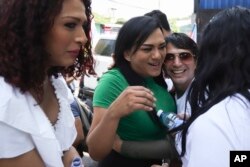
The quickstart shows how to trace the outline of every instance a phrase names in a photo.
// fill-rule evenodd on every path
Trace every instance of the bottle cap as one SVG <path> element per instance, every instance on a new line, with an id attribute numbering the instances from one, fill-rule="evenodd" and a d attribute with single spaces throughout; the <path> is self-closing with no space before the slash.
<path id="1" fill-rule="evenodd" d="M 160 110 L 158 110 L 157 115 L 159 118 L 162 113 L 163 111 L 161 108 Z"/>

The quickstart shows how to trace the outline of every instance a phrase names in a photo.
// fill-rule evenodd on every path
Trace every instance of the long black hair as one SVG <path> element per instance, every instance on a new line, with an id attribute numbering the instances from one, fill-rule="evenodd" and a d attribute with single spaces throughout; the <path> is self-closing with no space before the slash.
<path id="1" fill-rule="evenodd" d="M 132 69 L 130 63 L 125 59 L 124 55 L 125 51 L 127 51 L 132 50 L 134 54 L 147 39 L 152 33 L 152 32 L 158 28 L 162 31 L 162 27 L 158 20 L 148 16 L 138 16 L 140 17 L 135 17 L 126 22 L 120 30 L 117 38 L 115 47 L 114 56 L 114 64 L 112 68 L 116 67 L 120 69 L 121 72 L 124 76 L 129 84 L 130 85 L 139 85 L 146 86 L 145 83 L 145 79 L 137 73 Z M 163 71 L 159 76 L 155 77 L 154 78 L 155 82 L 159 85 L 167 90 L 167 85 L 165 81 L 163 75 Z M 153 112 L 148 112 L 148 113 L 152 120 L 159 124 L 155 109 L 153 109 Z"/>
<path id="2" fill-rule="evenodd" d="M 189 93 L 188 99 L 190 103 L 192 111 L 191 118 L 186 123 L 182 132 L 182 155 L 184 155 L 186 150 L 186 137 L 189 126 L 201 115 L 208 111 L 213 106 L 229 96 L 233 96 L 237 93 L 241 95 L 249 101 L 250 101 L 250 49 L 250 10 L 242 7 L 234 7 L 220 12 L 212 18 L 205 28 L 202 35 L 198 56 L 197 65 L 195 73 L 195 79 L 192 84 Z"/>
<path id="3" fill-rule="evenodd" d="M 134 71 L 132 69 L 129 62 L 125 59 L 124 54 L 125 51 L 132 50 L 134 54 L 151 34 L 151 33 L 158 28 L 160 28 L 162 32 L 162 27 L 160 23 L 155 19 L 151 17 L 147 16 L 138 16 L 140 17 L 135 17 L 126 22 L 120 30 L 118 36 L 116 40 L 114 55 L 114 63 L 113 67 L 115 67 L 119 68 L 127 80 L 130 85 L 143 85 L 145 79 Z M 167 86 L 165 82 L 163 77 L 163 73 L 161 73 L 161 75 L 157 77 L 153 77 L 156 82 L 156 83 L 163 87 L 167 89 Z"/>

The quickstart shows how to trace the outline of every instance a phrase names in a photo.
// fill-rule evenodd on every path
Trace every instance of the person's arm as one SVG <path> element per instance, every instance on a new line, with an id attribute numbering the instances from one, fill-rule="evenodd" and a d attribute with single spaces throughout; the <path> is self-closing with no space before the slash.
<path id="1" fill-rule="evenodd" d="M 175 148 L 174 142 L 172 138 L 168 137 L 165 139 L 150 141 L 123 141 L 118 136 L 115 140 L 113 148 L 115 150 L 123 155 L 128 156 L 132 158 L 147 159 L 160 159 L 165 158 L 170 159 L 174 159 L 178 157 L 178 154 Z"/>
<path id="2" fill-rule="evenodd" d="M 0 135 L 1 139 L 0 146 L 0 166 L 3 167 L 31 167 L 35 166 L 40 167 L 45 167 L 45 165 L 39 153 L 35 147 L 34 143 L 30 134 L 24 132 L 12 126 L 10 126 L 6 123 L 0 121 Z"/>
<path id="3" fill-rule="evenodd" d="M 74 147 L 76 147 L 83 142 L 84 142 L 84 137 L 85 139 L 84 135 L 82 122 L 80 118 L 81 117 L 75 117 L 75 123 L 77 134 L 76 138 L 73 144 Z"/>
<path id="4" fill-rule="evenodd" d="M 114 139 L 118 125 L 119 121 L 119 119 L 112 115 L 112 110 L 110 110 L 102 108 L 94 107 L 94 113 L 92 123 L 88 134 L 87 139 L 88 150 L 90 155 L 93 159 L 98 161 L 102 159 L 111 151 Z"/>
<path id="5" fill-rule="evenodd" d="M 108 109 L 98 107 L 94 107 L 94 112 L 93 119 L 87 139 L 87 143 L 89 151 L 90 156 L 95 160 L 99 160 L 105 158 L 112 149 L 116 134 L 116 132 L 119 122 L 120 118 L 127 115 L 136 110 L 140 109 L 148 111 L 151 111 L 153 107 L 155 99 L 154 98 L 151 91 L 141 86 L 130 86 L 120 94 L 114 102 L 110 105 Z"/>
<path id="6" fill-rule="evenodd" d="M 76 100 L 75 98 L 74 101 L 71 105 L 71 109 L 73 114 L 75 118 L 75 125 L 77 133 L 76 139 L 75 140 L 73 144 L 75 148 L 76 147 L 80 144 L 80 143 L 84 141 L 85 136 L 83 135 L 85 135 L 83 129 L 83 125 L 80 117 L 80 113 L 79 109 L 80 110 Z"/>
<path id="7" fill-rule="evenodd" d="M 17 167 L 15 166 L 22 167 L 45 167 L 45 165 L 43 161 L 38 153 L 35 149 L 32 150 L 19 156 L 12 158 L 1 158 L 0 161 L 0 166 L 3 167 Z"/>
<path id="8" fill-rule="evenodd" d="M 65 167 L 74 167 L 72 163 L 74 162 L 72 161 L 76 158 L 78 158 L 82 159 L 81 158 L 78 153 L 74 147 L 70 147 L 69 150 L 65 151 L 63 156 L 62 158 L 64 166 Z M 80 161 L 81 164 L 77 166 L 81 166 L 83 164 L 82 161 Z"/>

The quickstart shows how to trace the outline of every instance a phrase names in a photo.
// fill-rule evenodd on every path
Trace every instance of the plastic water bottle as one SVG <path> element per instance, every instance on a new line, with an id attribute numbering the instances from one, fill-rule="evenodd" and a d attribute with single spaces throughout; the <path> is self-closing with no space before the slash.
<path id="1" fill-rule="evenodd" d="M 170 130 L 178 126 L 183 123 L 183 119 L 182 121 L 180 118 L 178 118 L 176 114 L 172 112 L 168 113 L 170 112 L 162 112 L 164 111 L 160 109 L 159 111 L 158 109 L 157 115 L 160 119 L 164 126 L 166 127 Z"/>

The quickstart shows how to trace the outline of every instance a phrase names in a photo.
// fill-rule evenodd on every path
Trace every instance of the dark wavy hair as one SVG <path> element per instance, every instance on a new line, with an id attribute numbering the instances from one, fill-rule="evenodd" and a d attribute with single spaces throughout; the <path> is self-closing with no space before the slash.
<path id="1" fill-rule="evenodd" d="M 42 88 L 45 77 L 53 75 L 57 76 L 58 73 L 66 74 L 72 77 L 75 72 L 77 76 L 84 74 L 94 74 L 93 66 L 94 62 L 91 50 L 91 40 L 90 35 L 92 14 L 90 4 L 91 6 L 91 0 L 82 0 L 86 8 L 87 24 L 83 27 L 88 39 L 87 43 L 81 50 L 74 64 L 68 68 L 62 67 L 54 67 L 46 71 L 45 67 L 48 60 L 49 54 L 45 49 L 45 44 L 44 37 L 53 26 L 55 18 L 61 11 L 64 0 L 1 0 L 0 5 L 0 71 L 0 75 L 4 77 L 5 81 L 19 88 L 23 92 L 33 89 L 35 91 L 39 94 L 43 93 Z"/>
<path id="2" fill-rule="evenodd" d="M 237 93 L 241 95 L 249 101 L 250 101 L 250 49 L 250 10 L 242 7 L 232 7 L 234 8 L 227 9 L 214 16 L 206 26 L 202 35 L 196 70 L 195 75 L 195 79 L 191 86 L 189 93 L 189 99 L 192 111 L 191 119 L 189 119 L 184 127 L 182 134 L 182 155 L 184 155 L 186 150 L 186 137 L 189 126 L 193 123 L 195 119 L 209 110 L 213 106 L 227 97 L 233 96 Z"/>
<path id="3" fill-rule="evenodd" d="M 145 16 L 149 16 L 154 18 L 158 20 L 161 24 L 163 28 L 167 31 L 171 31 L 171 30 L 166 14 L 159 10 L 153 10 L 145 14 Z"/>

